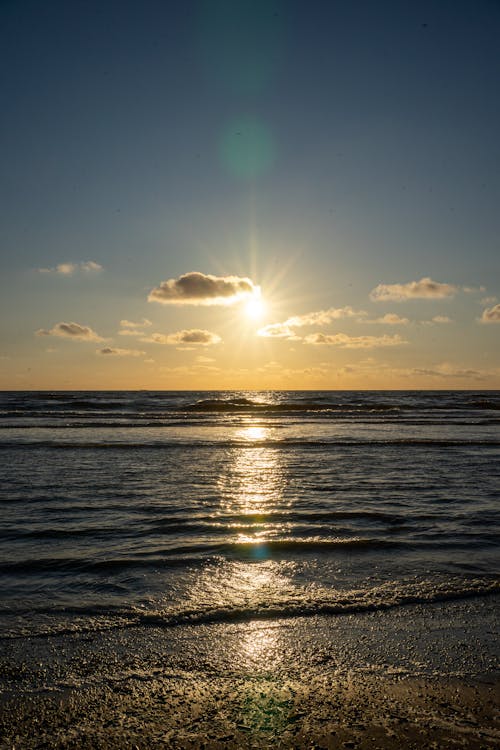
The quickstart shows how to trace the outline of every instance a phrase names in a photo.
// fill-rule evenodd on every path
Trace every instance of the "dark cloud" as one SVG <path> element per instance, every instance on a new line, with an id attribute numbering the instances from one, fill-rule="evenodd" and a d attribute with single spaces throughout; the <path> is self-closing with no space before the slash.
<path id="1" fill-rule="evenodd" d="M 36 333 L 37 336 L 54 336 L 83 341 L 87 341 L 100 342 L 105 340 L 89 327 L 73 322 L 68 323 L 64 322 L 59 322 L 54 325 L 52 329 L 48 330 L 44 329 L 39 329 Z"/>
<path id="2" fill-rule="evenodd" d="M 244 298 L 258 294 L 259 289 L 249 278 L 233 276 L 219 277 L 198 272 L 191 272 L 181 276 L 177 279 L 171 279 L 164 281 L 150 292 L 147 301 L 165 304 L 216 305 L 226 305 L 233 304 Z"/>

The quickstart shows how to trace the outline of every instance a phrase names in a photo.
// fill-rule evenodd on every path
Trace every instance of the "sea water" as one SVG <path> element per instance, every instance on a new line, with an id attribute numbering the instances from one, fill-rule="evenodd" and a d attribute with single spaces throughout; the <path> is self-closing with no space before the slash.
<path id="1" fill-rule="evenodd" d="M 4 642 L 29 636 L 43 638 L 70 632 L 103 631 L 148 624 L 167 629 L 183 624 L 225 623 L 323 614 L 356 616 L 368 612 L 488 597 L 499 592 L 500 392 L 329 391 L 325 392 L 79 392 L 5 392 L 0 395 L 1 525 L 0 577 L 1 599 L 0 635 Z"/>

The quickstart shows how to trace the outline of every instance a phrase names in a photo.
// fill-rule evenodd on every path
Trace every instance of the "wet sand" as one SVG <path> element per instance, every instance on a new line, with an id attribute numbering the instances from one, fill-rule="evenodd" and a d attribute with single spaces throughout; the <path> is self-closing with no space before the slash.
<path id="1" fill-rule="evenodd" d="M 269 747 L 298 748 L 412 748 L 500 747 L 500 727 L 494 718 L 499 696 L 498 684 L 468 684 L 462 681 L 444 682 L 352 676 L 330 681 L 319 677 L 305 685 L 291 680 L 274 680 L 270 677 L 225 678 L 187 674 L 172 676 L 153 675 L 128 678 L 112 688 L 94 688 L 65 696 L 36 698 L 10 703 L 2 718 L 3 747 L 16 748 L 97 748 L 265 748 Z"/>
<path id="2" fill-rule="evenodd" d="M 22 639 L 2 648 L 2 672 L 5 691 L 0 717 L 1 748 L 309 748 L 500 748 L 499 702 L 500 684 L 496 667 L 496 603 L 491 600 L 421 608 L 407 607 L 395 613 L 375 613 L 354 617 L 321 617 L 184 627 L 167 630 L 153 627 L 95 633 L 77 633 L 45 639 Z"/>

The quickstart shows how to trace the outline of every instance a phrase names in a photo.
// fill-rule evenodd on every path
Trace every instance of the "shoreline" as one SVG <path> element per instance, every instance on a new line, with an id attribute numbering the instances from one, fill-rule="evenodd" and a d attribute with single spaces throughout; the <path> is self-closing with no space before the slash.
<path id="1" fill-rule="evenodd" d="M 500 677 L 495 636 L 498 597 L 481 600 L 402 608 L 399 612 L 305 618 L 170 628 L 142 627 L 120 631 L 72 634 L 43 640 L 27 638 L 21 642 L 2 643 L 2 675 L 6 690 L 0 712 L 1 749 L 41 748 L 203 748 L 213 750 L 244 748 L 488 748 L 500 745 L 500 728 L 495 713 L 500 705 Z"/>

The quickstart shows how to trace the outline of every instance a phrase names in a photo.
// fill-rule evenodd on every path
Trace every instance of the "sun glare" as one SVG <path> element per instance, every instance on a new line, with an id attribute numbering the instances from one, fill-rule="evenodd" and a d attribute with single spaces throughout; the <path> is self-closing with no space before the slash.
<path id="1" fill-rule="evenodd" d="M 252 319 L 257 319 L 261 317 L 264 313 L 265 309 L 265 305 L 263 301 L 260 297 L 255 296 L 248 301 L 245 306 L 245 312 L 247 316 Z"/>

